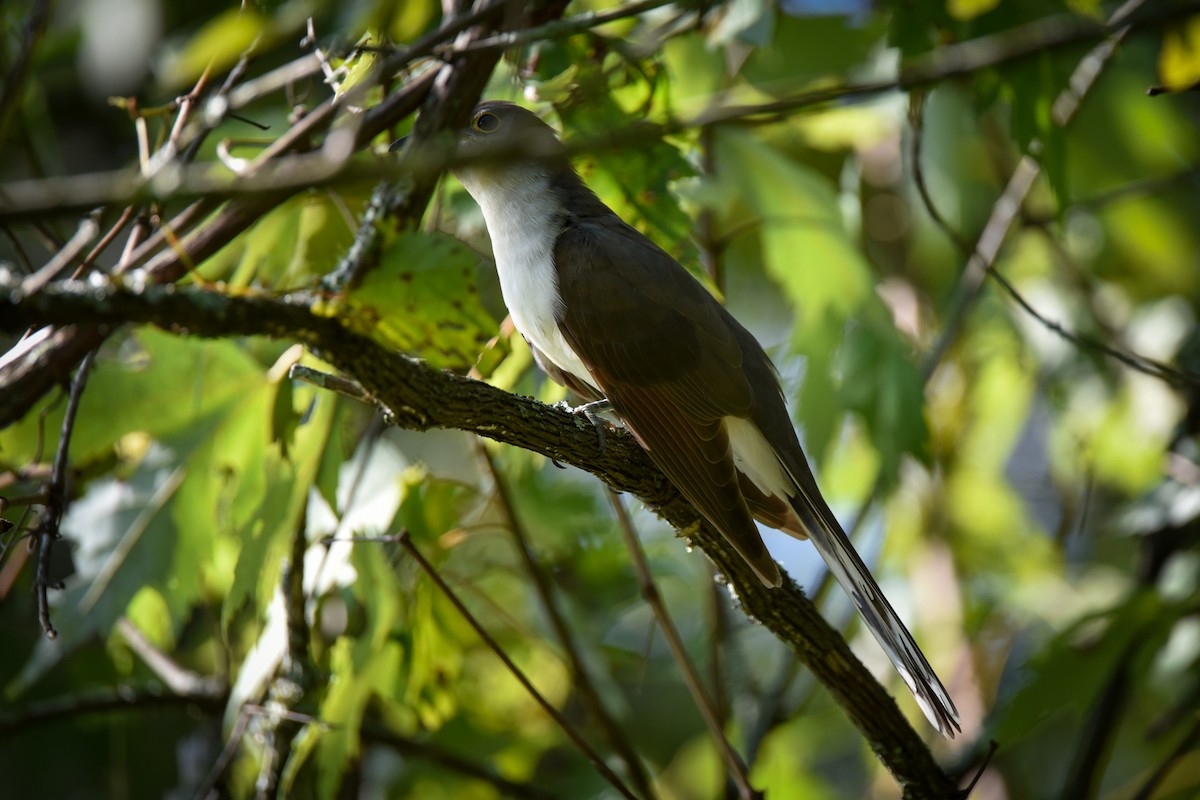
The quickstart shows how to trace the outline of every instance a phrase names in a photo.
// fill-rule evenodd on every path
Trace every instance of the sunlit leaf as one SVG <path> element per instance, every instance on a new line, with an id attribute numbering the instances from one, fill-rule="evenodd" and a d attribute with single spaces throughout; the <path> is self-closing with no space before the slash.
<path id="1" fill-rule="evenodd" d="M 968 20 L 986 13 L 992 10 L 999 4 L 1000 0 L 947 0 L 947 8 L 951 16 L 959 20 Z"/>
<path id="2" fill-rule="evenodd" d="M 838 396 L 842 407 L 859 412 L 881 457 L 883 474 L 889 483 L 897 477 L 902 458 L 907 455 L 926 460 L 928 456 L 929 433 L 925 421 L 924 380 L 912 360 L 911 349 L 900 337 L 897 331 L 883 318 L 881 310 L 874 315 L 868 314 L 862 324 L 849 331 L 841 354 L 843 379 Z"/>
<path id="3" fill-rule="evenodd" d="M 173 336 L 148 327 L 137 331 L 114 350 L 102 350 L 88 381 L 71 441 L 71 457 L 76 464 L 103 457 L 121 438 L 136 431 L 158 437 L 170 435 L 230 402 L 262 382 L 262 369 L 235 341 L 204 342 Z M 54 450 L 65 404 L 49 402 L 44 420 L 34 413 L 0 433 L 0 458 L 18 467 L 32 460 L 41 440 L 43 459 Z"/>
<path id="4" fill-rule="evenodd" d="M 1158 63 L 1159 79 L 1166 88 L 1178 91 L 1186 89 L 1200 82 L 1200 16 L 1195 16 L 1181 24 L 1164 32 Z"/>
<path id="5" fill-rule="evenodd" d="M 496 322 L 480 303 L 475 278 L 479 257 L 470 249 L 448 235 L 404 232 L 385 245 L 378 268 L 370 271 L 360 285 L 339 300 L 338 313 L 348 327 L 395 349 L 414 354 L 437 366 L 462 368 L 471 365 L 497 328 Z"/>
<path id="6" fill-rule="evenodd" d="M 808 168 L 742 131 L 722 129 L 717 138 L 718 169 L 723 179 L 737 186 L 758 214 L 764 261 L 768 274 L 780 284 L 800 313 L 800 329 L 823 326 L 827 314 L 843 319 L 866 298 L 869 285 L 869 269 L 860 251 L 852 244 L 843 227 L 832 187 Z"/>
<path id="7" fill-rule="evenodd" d="M 410 0 L 409 2 L 387 5 L 392 13 L 390 26 L 388 32 L 394 41 L 403 42 L 409 41 L 424 31 L 439 10 L 438 5 L 434 0 Z"/>
<path id="8" fill-rule="evenodd" d="M 166 63 L 163 69 L 163 81 L 171 86 L 181 86 L 194 82 L 207 68 L 218 74 L 232 66 L 258 39 L 268 32 L 269 23 L 267 18 L 251 10 L 230 8 L 207 22 L 191 39 L 185 47 Z"/>
<path id="9" fill-rule="evenodd" d="M 201 273 L 206 280 L 223 280 L 232 287 L 260 286 L 286 290 L 302 287 L 332 270 L 353 240 L 356 228 L 349 214 L 362 199 L 361 192 L 348 191 L 336 195 L 331 192 L 304 193 L 280 205 L 257 222 L 252 228 L 204 264 Z"/>

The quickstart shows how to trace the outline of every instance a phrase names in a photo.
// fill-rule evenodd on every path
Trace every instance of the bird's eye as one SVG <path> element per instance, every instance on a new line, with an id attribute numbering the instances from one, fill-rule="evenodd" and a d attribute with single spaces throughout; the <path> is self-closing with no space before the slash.
<path id="1" fill-rule="evenodd" d="M 483 112 L 476 117 L 474 121 L 474 127 L 481 132 L 488 133 L 495 131 L 499 126 L 500 122 L 496 115 L 489 112 Z"/>

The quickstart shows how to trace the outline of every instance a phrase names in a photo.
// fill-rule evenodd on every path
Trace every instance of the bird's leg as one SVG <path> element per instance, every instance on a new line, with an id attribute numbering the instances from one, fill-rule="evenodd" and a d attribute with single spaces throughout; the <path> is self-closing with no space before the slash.
<path id="1" fill-rule="evenodd" d="M 598 435 L 598 445 L 599 455 L 603 457 L 606 447 L 605 427 L 607 423 L 599 415 L 612 410 L 612 405 L 606 398 L 595 401 L 586 403 L 576 407 L 572 407 L 564 401 L 561 405 L 566 410 L 584 417 L 593 425 Z"/>

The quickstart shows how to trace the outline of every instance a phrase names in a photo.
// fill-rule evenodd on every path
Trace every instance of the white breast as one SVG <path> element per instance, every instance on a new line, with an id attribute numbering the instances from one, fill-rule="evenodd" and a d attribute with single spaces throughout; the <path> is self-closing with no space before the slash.
<path id="1" fill-rule="evenodd" d="M 587 369 L 562 336 L 556 321 L 561 304 L 553 258 L 553 249 L 558 230 L 556 201 L 543 177 L 523 181 L 518 185 L 509 185 L 499 182 L 488 182 L 485 190 L 468 175 L 460 175 L 463 183 L 481 207 L 491 239 L 504 300 L 517 330 L 559 368 L 589 384 L 594 383 Z"/>

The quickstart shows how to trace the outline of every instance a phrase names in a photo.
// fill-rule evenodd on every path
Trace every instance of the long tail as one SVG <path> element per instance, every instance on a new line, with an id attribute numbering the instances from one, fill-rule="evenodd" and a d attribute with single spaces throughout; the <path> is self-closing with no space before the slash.
<path id="1" fill-rule="evenodd" d="M 792 498 L 793 507 L 806 527 L 811 540 L 837 580 L 854 602 L 861 616 L 914 696 L 928 720 L 944 737 L 953 738 L 961 729 L 959 714 L 951 698 L 911 635 L 894 610 L 837 521 L 824 503 L 814 504 L 801 490 L 800 498 Z"/>

